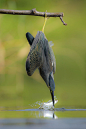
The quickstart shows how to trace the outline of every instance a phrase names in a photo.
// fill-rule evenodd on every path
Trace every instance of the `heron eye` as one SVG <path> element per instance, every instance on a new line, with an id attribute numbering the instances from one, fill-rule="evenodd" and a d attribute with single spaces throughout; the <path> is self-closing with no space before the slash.
<path id="1" fill-rule="evenodd" d="M 52 93 L 51 89 L 50 92 Z"/>

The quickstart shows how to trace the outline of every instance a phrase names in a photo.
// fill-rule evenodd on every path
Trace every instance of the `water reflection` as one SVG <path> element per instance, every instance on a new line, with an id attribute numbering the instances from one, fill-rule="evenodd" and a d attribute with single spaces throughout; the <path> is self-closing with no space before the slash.
<path id="1" fill-rule="evenodd" d="M 48 118 L 53 119 L 57 119 L 59 118 L 55 115 L 54 111 L 50 111 L 46 110 L 47 111 L 44 110 L 42 111 L 36 112 L 38 111 L 32 112 L 31 116 L 32 115 L 35 115 L 36 118 Z"/>
<path id="2" fill-rule="evenodd" d="M 58 119 L 58 118 L 54 113 L 54 111 L 44 111 L 43 113 L 44 119 L 45 117 L 49 118 Z"/>
<path id="3" fill-rule="evenodd" d="M 50 110 L 38 109 L 27 109 L 19 110 L 21 109 L 11 110 L 2 110 L 0 113 L 0 118 L 20 118 L 18 117 L 23 118 L 32 118 L 37 119 L 35 118 L 39 119 L 43 118 L 44 119 L 56 119 L 66 117 L 70 118 L 71 117 L 86 117 L 86 109 L 72 109 L 58 108 L 54 108 L 54 110 Z"/>
<path id="4" fill-rule="evenodd" d="M 56 115 L 54 110 L 50 110 L 38 109 L 26 109 L 24 110 L 14 110 L 17 111 L 28 111 L 29 116 L 33 117 L 34 118 L 45 118 L 54 119 L 58 119 L 58 116 Z M 12 109 L 11 111 L 13 111 Z"/>

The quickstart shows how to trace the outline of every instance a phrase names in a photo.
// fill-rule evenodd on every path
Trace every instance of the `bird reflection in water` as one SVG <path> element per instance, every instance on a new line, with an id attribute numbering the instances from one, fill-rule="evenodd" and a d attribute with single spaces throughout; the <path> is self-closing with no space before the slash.
<path id="1" fill-rule="evenodd" d="M 58 119 L 58 118 L 55 114 L 54 112 L 56 111 L 45 110 L 41 110 L 43 111 L 34 111 L 30 114 L 33 116 L 37 118 L 45 118 L 54 119 Z"/>
<path id="2" fill-rule="evenodd" d="M 50 111 L 46 110 L 48 111 L 40 111 L 39 114 L 41 117 L 48 118 L 58 119 L 58 118 L 54 113 L 54 111 Z"/>
<path id="3" fill-rule="evenodd" d="M 49 118 L 58 119 L 58 118 L 54 113 L 55 111 L 53 105 L 53 102 L 51 100 L 45 103 L 43 103 L 39 101 L 38 100 L 35 104 L 36 107 L 37 104 L 40 105 L 39 109 L 36 111 L 32 112 L 32 115 L 36 117 L 37 118 Z M 55 100 L 55 103 L 54 104 L 57 104 L 58 100 Z M 55 99 L 57 99 L 56 97 L 55 95 Z M 30 106 L 31 106 L 31 105 L 30 104 Z"/>

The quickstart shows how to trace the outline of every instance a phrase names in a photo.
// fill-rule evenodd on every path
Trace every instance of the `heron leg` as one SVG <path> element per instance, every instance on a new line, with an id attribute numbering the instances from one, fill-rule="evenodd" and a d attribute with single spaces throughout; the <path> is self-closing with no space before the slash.
<path id="1" fill-rule="evenodd" d="M 43 34 L 44 32 L 44 30 L 47 19 L 47 13 L 46 15 L 47 10 L 45 13 L 45 15 L 44 24 L 42 30 Z"/>

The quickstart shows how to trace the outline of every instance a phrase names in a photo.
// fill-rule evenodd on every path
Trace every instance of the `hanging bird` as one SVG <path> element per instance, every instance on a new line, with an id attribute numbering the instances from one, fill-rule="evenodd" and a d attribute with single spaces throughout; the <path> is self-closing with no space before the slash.
<path id="1" fill-rule="evenodd" d="M 53 107 L 54 105 L 54 94 L 55 86 L 53 74 L 55 73 L 56 67 L 56 63 L 53 51 L 51 47 L 52 45 L 52 43 L 47 40 L 43 32 L 42 31 L 38 31 L 36 36 L 35 38 L 28 32 L 26 33 L 26 37 L 30 45 L 31 46 L 30 51 L 27 58 L 26 63 L 26 70 L 28 75 L 31 76 L 38 67 L 38 69 L 40 74 L 43 79 L 48 87 L 50 91 L 53 103 Z"/>

